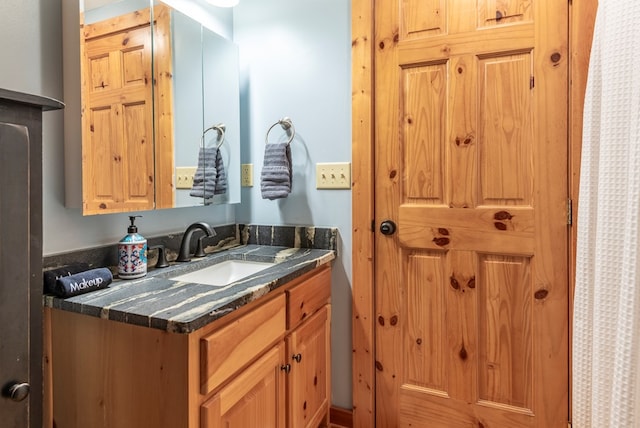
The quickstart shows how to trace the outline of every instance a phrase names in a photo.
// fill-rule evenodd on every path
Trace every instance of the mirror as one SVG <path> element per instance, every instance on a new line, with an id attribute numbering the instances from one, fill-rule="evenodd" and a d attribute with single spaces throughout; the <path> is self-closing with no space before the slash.
<path id="1" fill-rule="evenodd" d="M 191 18 L 175 9 L 171 9 L 171 23 L 173 70 L 174 130 L 176 147 L 174 151 L 175 167 L 179 171 L 197 166 L 203 131 L 208 130 L 204 136 L 204 148 L 208 151 L 218 146 L 227 179 L 227 193 L 214 192 L 213 197 L 204 199 L 204 203 L 240 203 L 240 143 L 238 50 L 236 45 L 221 36 L 201 25 Z M 175 206 L 192 206 L 196 197 L 190 186 L 176 190 Z M 220 140 L 221 132 L 211 127 L 224 124 L 224 141 Z M 205 195 L 210 196 L 210 190 L 205 187 Z M 208 175 L 205 162 L 204 175 Z M 202 82 L 201 87 L 193 82 Z M 181 186 L 180 180 L 175 181 Z"/>
<path id="2" fill-rule="evenodd" d="M 83 215 L 240 202 L 240 144 L 238 50 L 236 45 L 175 8 L 159 1 L 140 0 L 80 0 L 81 46 Z"/>

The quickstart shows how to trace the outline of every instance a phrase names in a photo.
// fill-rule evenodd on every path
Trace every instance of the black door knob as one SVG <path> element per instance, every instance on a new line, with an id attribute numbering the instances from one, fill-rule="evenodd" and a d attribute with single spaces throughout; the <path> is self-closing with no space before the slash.
<path id="1" fill-rule="evenodd" d="M 30 385 L 27 383 L 22 383 L 16 382 L 6 386 L 2 391 L 4 396 L 14 401 L 18 402 L 22 401 L 29 395 L 30 389 Z"/>
<path id="2" fill-rule="evenodd" d="M 386 220 L 381 223 L 380 228 L 381 233 L 385 235 L 390 235 L 394 234 L 397 228 L 395 223 L 390 220 Z"/>

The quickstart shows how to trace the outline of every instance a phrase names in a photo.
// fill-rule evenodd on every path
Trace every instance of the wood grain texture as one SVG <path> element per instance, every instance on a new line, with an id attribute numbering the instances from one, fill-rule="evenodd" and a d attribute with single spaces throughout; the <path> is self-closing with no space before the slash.
<path id="1" fill-rule="evenodd" d="M 446 18 L 448 10 L 446 0 L 406 0 L 401 5 L 402 9 L 401 18 L 402 16 L 401 31 L 404 39 L 408 39 L 412 37 L 427 37 L 442 33 L 447 31 L 447 25 Z"/>
<path id="2" fill-rule="evenodd" d="M 454 251 L 446 256 L 446 271 L 450 276 L 444 280 L 444 287 L 446 291 L 446 324 L 447 346 L 446 354 L 453 357 L 447 359 L 447 383 L 449 396 L 470 403 L 477 399 L 478 383 L 478 372 L 479 368 L 477 363 L 478 355 L 478 306 L 476 288 L 476 272 L 478 272 L 478 261 L 474 251 Z"/>
<path id="3" fill-rule="evenodd" d="M 465 208 L 478 206 L 478 144 L 478 125 L 477 121 L 478 111 L 478 92 L 473 87 L 478 78 L 478 71 L 476 65 L 477 58 L 473 55 L 462 55 L 452 60 L 451 66 L 455 71 L 449 75 L 450 83 L 448 98 L 448 117 L 456 117 L 456 120 L 450 123 L 445 147 L 447 156 L 448 167 L 445 171 L 449 173 L 450 184 L 447 189 L 446 199 L 452 208 Z"/>
<path id="4" fill-rule="evenodd" d="M 571 2 L 571 26 L 570 39 L 571 61 L 571 108 L 570 112 L 571 168 L 571 194 L 574 202 L 573 223 L 576 224 L 582 121 L 582 114 L 590 48 L 597 5 L 597 0 Z M 468 141 L 464 150 L 452 151 L 449 158 L 454 180 L 461 181 L 475 177 L 476 145 L 471 143 L 477 132 L 474 119 L 477 113 L 473 112 L 475 93 L 468 82 L 475 81 L 472 55 L 462 55 L 451 66 L 464 72 L 455 75 L 449 105 L 455 112 L 451 114 L 461 119 L 452 124 L 450 143 L 454 145 L 457 137 L 461 142 Z M 362 411 L 362 403 L 366 403 L 373 399 L 374 393 L 363 381 L 363 374 L 371 373 L 375 367 L 373 358 L 362 358 L 360 343 L 371 343 L 371 323 L 363 323 L 358 314 L 363 312 L 373 295 L 372 281 L 366 268 L 354 276 L 353 288 L 354 298 L 354 320 L 359 320 L 359 329 L 354 328 L 354 422 L 367 421 L 358 426 L 373 427 L 367 412 Z M 375 168 L 370 156 L 373 140 L 356 133 L 364 125 L 371 124 L 371 103 L 355 102 L 362 99 L 355 85 L 367 80 L 361 76 L 370 70 L 372 49 L 363 49 L 363 43 L 355 44 L 358 37 L 354 36 L 353 63 L 354 101 L 353 105 L 354 129 L 353 149 L 354 157 L 353 173 L 355 178 L 360 168 L 363 175 Z M 457 314 L 464 309 L 464 316 L 452 316 L 456 320 L 454 324 L 460 333 L 450 339 L 451 346 L 461 350 L 458 338 L 464 339 L 465 350 L 473 355 L 473 330 L 470 323 L 474 318 L 469 293 L 458 292 L 453 295 L 464 299 L 458 305 Z M 372 260 L 362 257 L 362 252 L 367 248 L 364 244 L 358 247 L 356 238 L 364 235 L 355 228 L 357 219 L 364 226 L 374 215 L 368 215 L 362 207 L 367 207 L 366 189 L 360 189 L 360 194 L 354 193 L 354 273 L 358 271 L 358 266 L 370 266 Z M 373 24 L 371 0 L 352 1 L 352 26 L 354 34 L 367 33 Z M 449 200 L 453 207 L 476 206 L 474 187 L 471 181 L 463 186 L 452 186 Z M 451 28 L 467 29 L 476 27 L 477 22 L 469 23 L 464 12 L 451 15 Z M 458 274 L 465 278 L 459 283 L 464 283 L 474 276 L 473 266 L 470 271 L 457 269 Z M 460 0 L 452 3 L 458 12 L 463 12 L 470 7 L 468 2 Z M 519 26 L 520 30 L 505 30 L 526 38 L 532 38 L 528 29 Z M 575 254 L 573 250 L 571 257 L 571 278 L 574 278 Z M 471 376 L 462 376 L 454 383 L 463 385 Z M 509 47 L 511 38 L 498 35 L 502 39 L 505 47 Z M 576 226 L 572 230 L 572 240 L 574 249 Z M 490 10 L 487 2 L 481 2 L 486 11 Z M 467 116 L 455 113 L 459 111 L 467 111 Z M 464 194 L 452 189 L 467 189 Z M 370 190 L 374 188 L 373 182 L 369 182 Z M 458 264 L 449 259 L 453 267 Z M 441 44 L 440 49 L 444 50 L 446 46 Z M 463 266 L 472 266 L 468 261 Z M 486 12 L 485 18 L 492 19 Z M 362 117 L 368 119 L 364 123 Z M 464 373 L 457 369 L 456 373 Z"/>
<path id="5" fill-rule="evenodd" d="M 375 211 L 376 225 L 387 219 L 398 221 L 398 208 L 403 201 L 403 182 L 405 178 L 403 150 L 404 143 L 400 135 L 401 122 L 398 117 L 402 100 L 399 88 L 404 89 L 400 83 L 399 49 L 398 24 L 400 20 L 400 1 L 375 1 L 375 34 L 375 100 L 385 100 L 374 104 L 375 117 Z M 376 318 L 375 357 L 376 379 L 375 383 L 376 411 L 375 427 L 398 427 L 398 408 L 400 404 L 400 387 L 404 380 L 405 370 L 402 363 L 408 359 L 402 347 L 404 333 L 401 327 L 406 322 L 404 301 L 397 285 L 407 280 L 403 257 L 397 250 L 400 244 L 398 234 L 387 236 L 375 232 L 375 314 Z"/>
<path id="6" fill-rule="evenodd" d="M 373 269 L 374 235 L 372 231 L 374 216 L 374 197 L 373 92 L 373 51 L 374 47 L 373 24 L 373 0 L 351 0 L 352 60 L 352 233 L 352 340 L 353 344 L 352 363 L 352 376 L 353 426 L 359 428 L 370 428 L 374 426 L 375 411 L 374 316 Z"/>
<path id="7" fill-rule="evenodd" d="M 566 424 L 568 355 L 566 195 L 567 191 L 567 44 L 568 6 L 560 3 L 547 4 L 516 0 L 503 2 L 450 0 L 445 7 L 446 31 L 439 34 L 401 31 L 403 23 L 420 18 L 402 16 L 411 2 L 384 0 L 375 3 L 375 99 L 383 101 L 375 104 L 376 168 L 375 184 L 376 220 L 391 219 L 398 222 L 398 235 L 376 235 L 376 422 L 378 426 L 471 426 L 558 427 Z"/>
<path id="8" fill-rule="evenodd" d="M 330 410 L 330 417 L 331 423 L 330 428 L 353 428 L 353 411 L 349 409 L 344 409 L 336 406 L 332 406 Z"/>
<path id="9" fill-rule="evenodd" d="M 327 427 L 330 407 L 330 306 L 326 304 L 287 337 L 288 363 L 292 365 L 288 380 L 289 390 L 289 427 L 316 428 L 321 424 Z"/>
<path id="10" fill-rule="evenodd" d="M 175 207 L 175 192 L 174 173 L 175 155 L 173 97 L 173 76 L 171 30 L 171 9 L 164 5 L 154 5 L 154 37 L 156 42 L 154 46 L 154 116 L 155 136 L 154 143 L 155 165 L 155 209 L 170 208 Z"/>
<path id="11" fill-rule="evenodd" d="M 283 336 L 286 330 L 286 309 L 285 296 L 281 295 L 256 309 L 247 315 L 238 319 L 222 328 L 201 339 L 201 393 L 206 394 L 214 390 L 232 374 L 245 366 L 259 353 L 274 343 Z"/>
<path id="12" fill-rule="evenodd" d="M 83 18 L 81 15 L 81 40 L 89 40 L 102 37 L 116 33 L 122 32 L 123 29 L 134 29 L 140 27 L 145 27 L 150 25 L 151 16 L 149 7 L 140 10 L 120 15 L 113 18 L 83 26 Z"/>
<path id="13" fill-rule="evenodd" d="M 303 283 L 291 288 L 287 291 L 288 299 L 287 328 L 294 328 L 312 314 L 322 307 L 330 303 L 331 295 L 331 288 L 326 286 L 331 280 L 331 270 L 327 268 L 321 271 L 316 275 Z"/>
<path id="14" fill-rule="evenodd" d="M 468 209 L 464 208 L 451 208 L 435 207 L 428 205 L 406 205 L 400 205 L 398 217 L 399 221 L 398 233 L 401 244 L 406 247 L 415 248 L 473 250 L 489 252 L 498 252 L 502 251 L 521 254 L 532 254 L 535 246 L 534 225 L 534 211 L 528 207 L 517 207 L 505 209 L 501 207 Z"/>
<path id="15" fill-rule="evenodd" d="M 403 378 L 408 384 L 443 392 L 447 391 L 448 375 L 446 368 L 446 337 L 444 325 L 446 321 L 445 288 L 441 286 L 444 282 L 445 268 L 445 262 L 444 251 L 436 252 L 413 252 L 407 256 L 406 269 L 407 273 L 406 302 L 402 312 L 406 313 L 406 326 L 404 330 L 404 347 L 407 351 L 404 355 L 404 373 Z"/>
<path id="16" fill-rule="evenodd" d="M 221 419 L 235 426 L 268 426 L 283 427 L 289 411 L 287 407 L 295 404 L 299 410 L 291 413 L 311 427 L 328 426 L 331 384 L 330 355 L 330 305 L 325 304 L 300 322 L 294 330 L 285 330 L 286 290 L 297 286 L 313 295 L 316 286 L 305 288 L 304 283 L 319 274 L 323 279 L 322 288 L 331 290 L 330 268 L 324 267 L 298 278 L 274 293 L 244 306 L 228 315 L 190 334 L 178 334 L 49 308 L 47 317 L 51 351 L 46 353 L 52 364 L 51 380 L 53 403 L 53 423 L 61 427 L 117 427 L 198 428 L 205 422 L 217 427 Z M 212 368 L 220 380 L 215 388 L 201 393 L 201 370 Z M 279 335 L 273 340 L 268 338 L 274 324 L 278 326 Z M 287 374 L 280 367 L 289 363 L 292 371 Z M 261 419 L 270 414 L 268 425 Z M 291 357 L 301 353 L 300 362 Z M 210 347 L 202 352 L 203 341 Z"/>
<path id="17" fill-rule="evenodd" d="M 519 23 L 525 22 L 533 20 L 533 1 L 511 0 L 478 0 L 478 28 L 491 27 L 501 25 Z"/>
<path id="18" fill-rule="evenodd" d="M 471 32 L 455 33 L 435 37 L 424 40 L 407 40 L 398 46 L 398 60 L 404 64 L 414 64 L 446 61 L 453 57 L 469 55 L 489 55 L 496 52 L 515 52 L 522 51 L 524 46 L 532 46 L 534 42 L 533 32 L 534 28 L 533 24 L 522 24 L 517 26 L 499 27 L 479 37 Z"/>
<path id="19" fill-rule="evenodd" d="M 187 366 L 186 335 L 177 335 L 122 323 L 118 323 L 58 310 L 51 310 L 53 378 L 53 402 L 54 422 L 57 427 L 138 427 L 142 426 L 167 427 L 186 426 L 188 395 L 185 389 L 167 389 L 166 385 L 186 384 Z M 135 381 L 144 378 L 145 382 Z"/>
<path id="20" fill-rule="evenodd" d="M 536 237 L 536 247 L 545 250 L 536 252 L 532 281 L 534 293 L 532 316 L 534 321 L 532 333 L 536 341 L 533 346 L 533 364 L 535 371 L 535 384 L 545 386 L 533 390 L 534 410 L 538 426 L 553 427 L 564 423 L 568 420 L 569 362 L 569 321 L 568 248 L 569 234 L 566 218 L 567 213 L 566 202 L 569 191 L 568 180 L 568 116 L 569 72 L 568 31 L 569 13 L 567 4 L 553 4 L 535 8 L 534 21 L 543 25 L 538 25 L 535 32 L 536 46 L 534 53 L 535 98 L 534 105 L 536 119 L 534 129 L 537 141 L 533 151 L 534 167 L 535 193 L 539 209 L 535 219 Z M 536 294 L 545 289 L 545 295 Z"/>
<path id="21" fill-rule="evenodd" d="M 401 77 L 405 96 L 403 100 L 404 136 L 405 148 L 404 152 L 405 158 L 403 163 L 406 169 L 406 198 L 415 203 L 444 203 L 444 188 L 445 150 L 447 110 L 446 63 L 414 67 L 404 70 Z"/>
<path id="22" fill-rule="evenodd" d="M 201 406 L 201 428 L 217 428 L 221 427 L 232 428 L 256 427 L 273 428 L 285 428 L 285 372 L 281 370 L 282 363 L 285 359 L 284 343 L 280 343 L 272 348 Z"/>
<path id="23" fill-rule="evenodd" d="M 477 297 L 479 304 L 477 309 L 478 345 L 478 382 L 479 388 L 478 399 L 492 403 L 499 403 L 522 408 L 530 411 L 533 406 L 531 393 L 533 389 L 532 345 L 536 342 L 531 325 L 532 315 L 531 263 L 529 258 L 488 255 L 482 255 L 479 261 L 479 274 L 478 283 L 485 285 L 477 290 Z"/>
<path id="24" fill-rule="evenodd" d="M 480 203 L 484 205 L 490 204 L 531 205 L 532 185 L 531 156 L 533 143 L 532 92 L 527 82 L 531 79 L 532 67 L 530 53 L 522 54 L 480 58 L 478 64 L 478 109 L 479 113 L 478 128 L 478 141 L 479 151 L 478 155 L 480 183 Z"/>
<path id="25" fill-rule="evenodd" d="M 149 209 L 154 208 L 153 121 L 151 60 L 152 54 L 149 9 L 82 27 L 82 33 L 90 36 L 81 40 L 82 103 L 83 155 L 83 214 L 94 214 Z"/>

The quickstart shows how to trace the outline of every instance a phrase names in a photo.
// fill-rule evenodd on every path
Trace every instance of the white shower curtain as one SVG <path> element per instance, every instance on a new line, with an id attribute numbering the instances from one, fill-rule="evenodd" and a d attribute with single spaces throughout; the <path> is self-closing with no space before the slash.
<path id="1" fill-rule="evenodd" d="M 640 85 L 640 1 L 599 0 L 590 64 L 584 113 L 583 143 L 579 197 L 577 266 L 574 315 L 573 370 L 573 428 L 617 428 L 640 427 L 640 250 Z"/>

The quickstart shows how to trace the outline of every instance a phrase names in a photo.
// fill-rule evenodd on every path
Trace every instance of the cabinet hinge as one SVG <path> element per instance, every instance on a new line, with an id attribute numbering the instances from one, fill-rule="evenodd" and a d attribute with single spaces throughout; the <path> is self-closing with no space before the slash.
<path id="1" fill-rule="evenodd" d="M 567 200 L 567 223 L 568 225 L 572 225 L 573 211 L 572 204 L 572 200 L 573 199 L 569 198 Z"/>
<path id="2" fill-rule="evenodd" d="M 533 89 L 535 85 L 535 80 L 533 75 L 531 75 L 530 78 L 530 89 Z"/>

